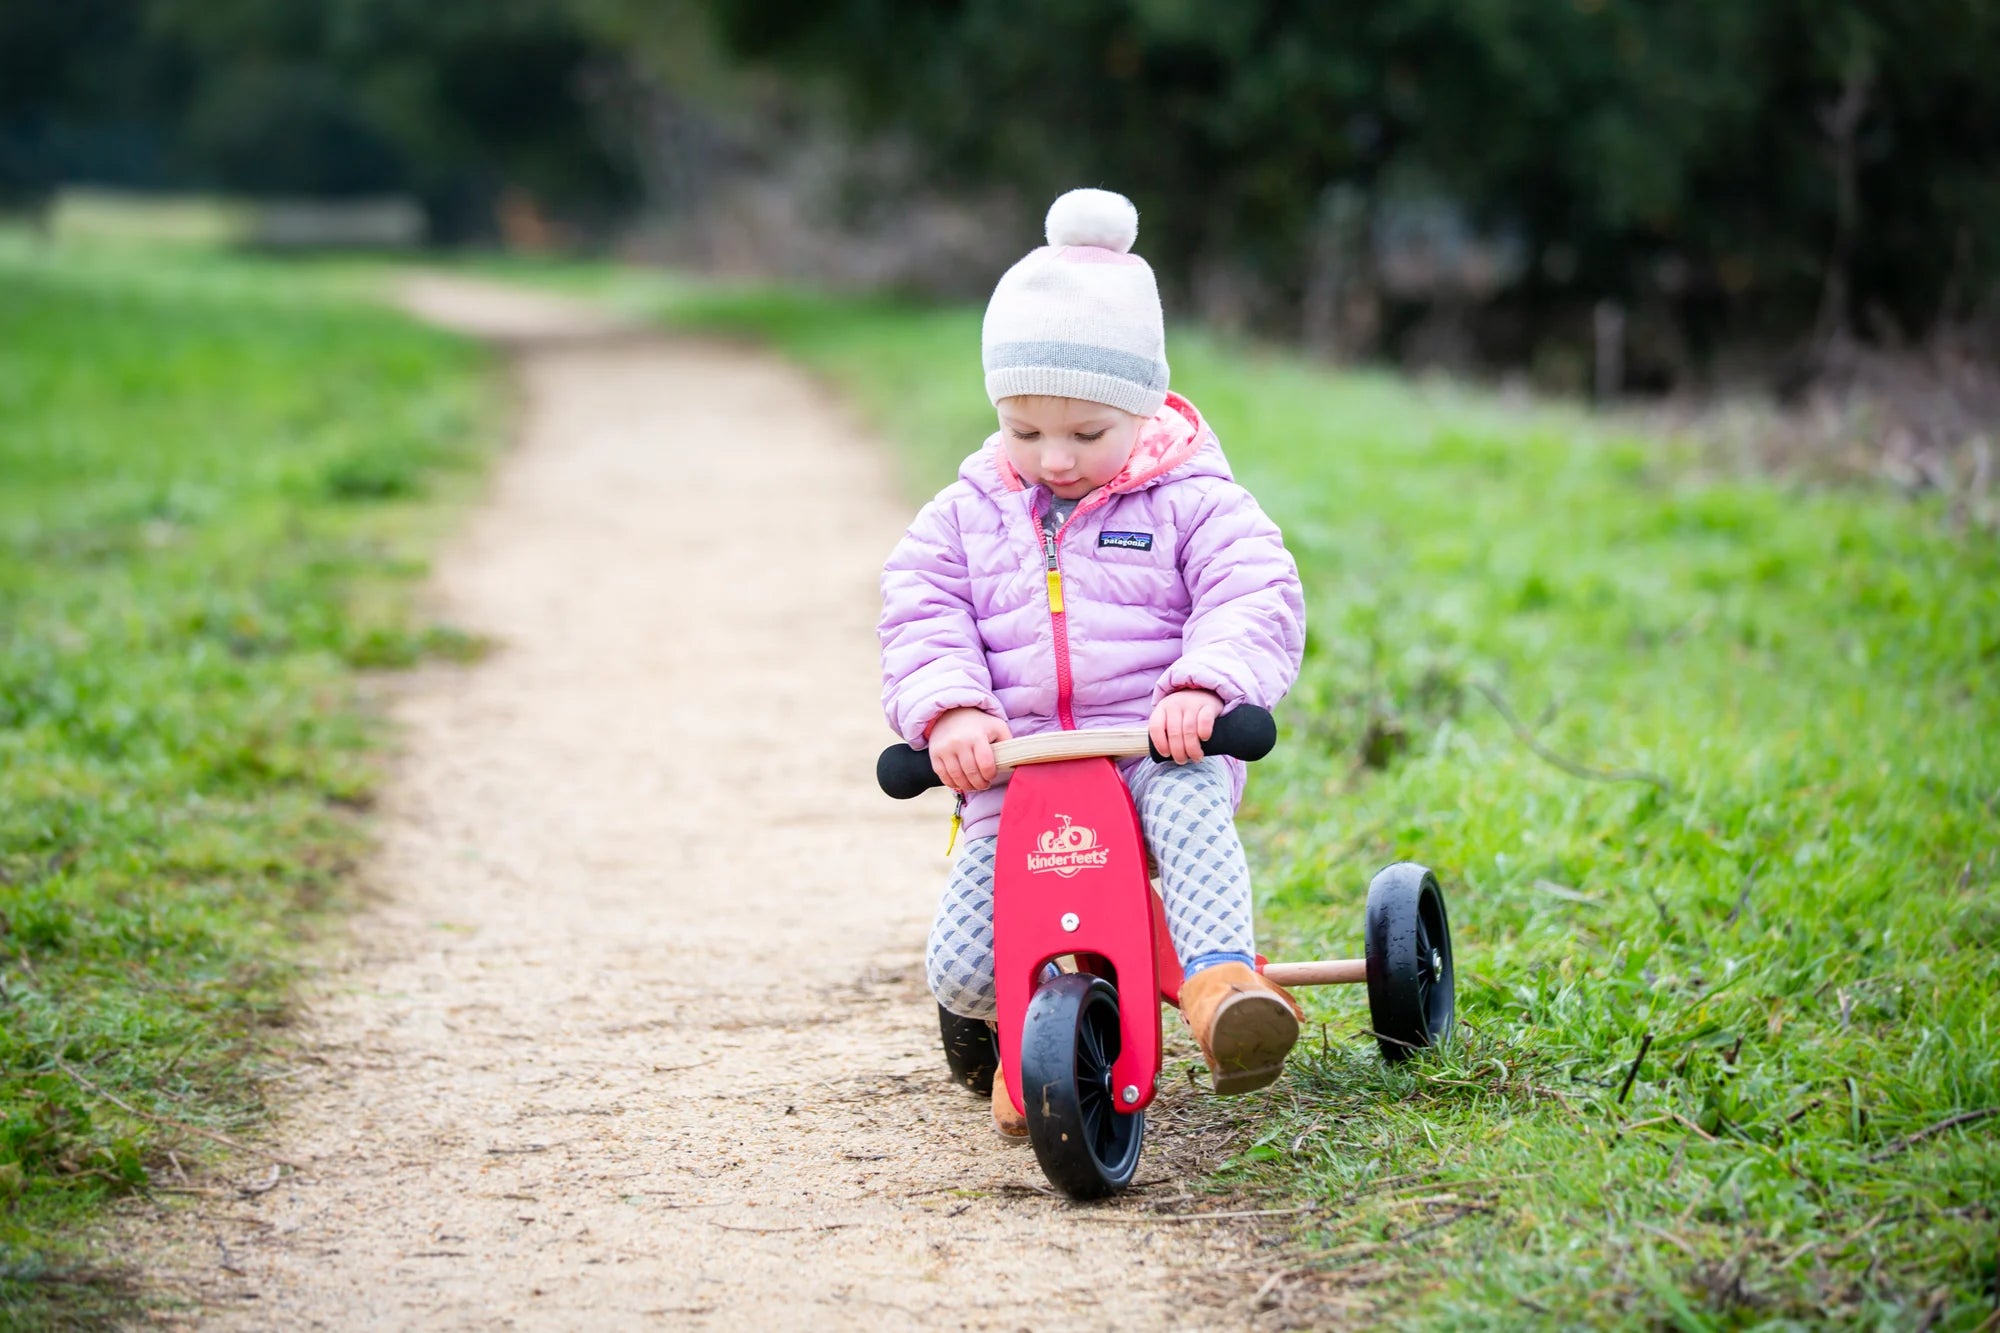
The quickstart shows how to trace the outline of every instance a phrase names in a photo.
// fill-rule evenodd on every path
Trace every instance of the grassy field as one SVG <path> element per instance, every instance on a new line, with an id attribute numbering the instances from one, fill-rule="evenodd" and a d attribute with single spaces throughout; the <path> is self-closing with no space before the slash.
<path id="1" fill-rule="evenodd" d="M 2000 539 L 1954 528 L 1940 505 L 1719 473 L 1697 447 L 1621 437 L 1583 416 L 1376 376 L 1337 376 L 1283 357 L 1177 335 L 1174 382 L 1200 403 L 1301 560 L 1312 608 L 1309 660 L 1249 804 L 1263 946 L 1276 957 L 1353 953 L 1368 875 L 1402 856 L 1434 865 L 1452 897 L 1463 1025 L 1452 1048 L 1392 1071 L 1376 1058 L 1358 992 L 1310 993 L 1314 1028 L 1276 1094 L 1214 1105 L 1239 1148 L 1218 1187 L 1304 1206 L 1294 1282 L 1410 1327 L 1985 1327 L 1995 1305 L 2000 1074 Z M 109 1197 L 172 1179 L 171 1161 L 255 1120 L 257 1057 L 283 1008 L 288 970 L 360 843 L 378 733 L 363 673 L 477 647 L 412 615 L 410 594 L 426 548 L 495 434 L 486 358 L 365 305 L 342 274 L 191 257 L 48 251 L 0 234 L 0 1324 L 30 1327 L 104 1312 L 118 1292 L 77 1265 L 74 1237 Z M 513 274 L 658 307 L 674 321 L 765 338 L 828 376 L 906 450 L 914 506 L 991 427 L 979 385 L 977 312 L 695 292 L 555 268 Z"/>
<path id="2" fill-rule="evenodd" d="M 110 1197 L 175 1181 L 174 1167 L 212 1151 L 199 1129 L 226 1134 L 256 1117 L 258 1057 L 285 1006 L 286 978 L 363 837 L 355 814 L 369 804 L 378 729 L 362 673 L 477 648 L 460 634 L 416 619 L 409 598 L 429 543 L 496 435 L 485 355 L 365 303 L 340 276 L 183 253 L 55 250 L 0 233 L 0 1326 L 30 1327 L 96 1319 L 117 1306 L 117 1279 L 81 1261 L 77 1236 Z"/>
<path id="3" fill-rule="evenodd" d="M 1379 375 L 1348 375 L 1183 334 L 1171 340 L 1175 384 L 1210 416 L 1239 474 L 1283 525 L 1308 587 L 1311 629 L 1304 675 L 1281 715 L 1285 743 L 1253 779 L 1249 809 L 1263 948 L 1281 958 L 1357 953 L 1365 886 L 1375 868 L 1408 857 L 1435 867 L 1452 902 L 1462 1024 L 1453 1047 L 1391 1071 L 1376 1057 L 1359 991 L 1310 994 L 1313 1030 L 1275 1096 L 1217 1105 L 1241 1143 L 1223 1185 L 1307 1205 L 1296 1272 L 1266 1293 L 1276 1303 L 1293 1281 L 1407 1327 L 1994 1328 L 2000 1073 L 2000 543 L 1990 531 L 1953 531 L 1941 505 L 1714 472 L 1694 446 L 1617 436 L 1579 413 L 1529 409 Z M 682 297 L 672 318 L 767 339 L 825 375 L 906 448 L 913 502 L 943 483 L 993 426 L 979 383 L 977 313 L 762 296 Z"/>

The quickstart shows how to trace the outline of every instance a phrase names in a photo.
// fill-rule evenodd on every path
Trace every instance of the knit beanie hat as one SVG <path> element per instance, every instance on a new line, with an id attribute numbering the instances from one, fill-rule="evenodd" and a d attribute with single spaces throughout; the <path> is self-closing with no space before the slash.
<path id="1" fill-rule="evenodd" d="M 1153 273 L 1143 259 L 1128 252 L 1137 236 L 1138 216 L 1134 205 L 1122 195 L 1098 189 L 1077 189 L 1060 196 L 1050 208 L 1045 223 L 1048 245 L 1030 252 L 1002 276 L 987 307 L 981 334 L 987 393 L 994 402 L 1015 395 L 1061 396 L 1105 404 L 1147 418 L 1162 407 L 1168 384 L 1161 305 Z"/>

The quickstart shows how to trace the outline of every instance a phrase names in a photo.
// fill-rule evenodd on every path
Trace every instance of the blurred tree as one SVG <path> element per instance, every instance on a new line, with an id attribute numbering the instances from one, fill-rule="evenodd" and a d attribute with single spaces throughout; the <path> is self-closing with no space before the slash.
<path id="1" fill-rule="evenodd" d="M 928 159 L 923 186 L 1005 186 L 1024 210 L 1079 182 L 1123 188 L 1146 212 L 1145 246 L 1178 301 L 1342 347 L 1416 337 L 1418 318 L 1476 320 L 1486 350 L 1519 359 L 1551 328 L 1585 343 L 1597 309 L 1617 314 L 1636 374 L 1668 377 L 1712 342 L 1744 335 L 1893 342 L 1993 306 L 2000 261 L 2000 9 L 1996 0 L 1383 0 L 573 0 L 63 0 L 0 0 L 0 196 L 70 180 L 310 193 L 416 190 L 448 234 L 477 230 L 509 188 L 586 215 L 637 205 L 696 212 L 722 171 L 786 128 L 816 124 L 830 93 L 857 134 L 914 142 Z"/>
<path id="2" fill-rule="evenodd" d="M 733 51 L 836 78 L 861 125 L 898 128 L 926 143 L 941 173 L 1015 182 L 1030 199 L 1082 182 L 1124 188 L 1147 214 L 1147 251 L 1196 285 L 1205 271 L 1238 269 L 1268 315 L 1301 309 L 1332 187 L 1348 187 L 1375 212 L 1401 198 L 1445 197 L 1479 229 L 1522 236 L 1532 259 L 1509 301 L 1539 315 L 1600 300 L 1669 306 L 1691 330 L 1786 331 L 1817 323 L 1824 336 L 1918 332 L 1991 288 L 2000 271 L 2000 13 L 1991 0 L 1567 0 L 1353 0 L 1341 6 L 1281 0 L 718 0 L 712 12 Z"/>
<path id="3" fill-rule="evenodd" d="M 567 0 L 490 0 L 472 7 L 411 0 L 78 0 L 54 6 L 33 0 L 0 0 L 0 190 L 25 191 L 67 180 L 329 196 L 406 189 L 422 196 L 447 235 L 482 228 L 493 197 L 510 185 L 572 210 L 607 210 L 632 199 L 633 175 L 597 135 L 585 89 L 592 68 L 621 59 L 579 24 Z M 77 151 L 99 140 L 129 145 L 125 153 Z"/>

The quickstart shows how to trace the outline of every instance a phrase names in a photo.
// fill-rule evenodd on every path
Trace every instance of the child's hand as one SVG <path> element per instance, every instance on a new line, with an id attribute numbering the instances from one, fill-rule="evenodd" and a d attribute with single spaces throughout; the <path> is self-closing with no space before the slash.
<path id="1" fill-rule="evenodd" d="M 1168 755 L 1177 763 L 1186 763 L 1203 758 L 1201 743 L 1211 737 L 1215 722 L 1223 710 L 1223 700 L 1214 693 L 1204 689 L 1184 688 L 1168 695 L 1157 704 L 1148 723 L 1152 743 L 1157 750 Z"/>
<path id="2" fill-rule="evenodd" d="M 997 765 L 992 747 L 994 743 L 1010 739 L 1011 733 L 1005 722 L 978 707 L 960 707 L 941 713 L 929 730 L 928 747 L 933 770 L 946 785 L 959 792 L 983 790 L 991 786 L 997 776 Z"/>

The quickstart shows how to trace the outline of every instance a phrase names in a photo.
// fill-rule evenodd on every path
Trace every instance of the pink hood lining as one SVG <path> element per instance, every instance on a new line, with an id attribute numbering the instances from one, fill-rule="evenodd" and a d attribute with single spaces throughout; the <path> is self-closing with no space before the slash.
<path id="1" fill-rule="evenodd" d="M 1169 392 L 1161 409 L 1142 428 L 1136 445 L 1121 471 L 1099 489 L 1109 496 L 1139 489 L 1194 457 L 1207 437 L 1207 428 L 1195 406 L 1182 396 Z M 1026 485 L 1010 462 L 996 432 L 990 452 L 1003 487 L 1010 492 L 1020 492 Z"/>

